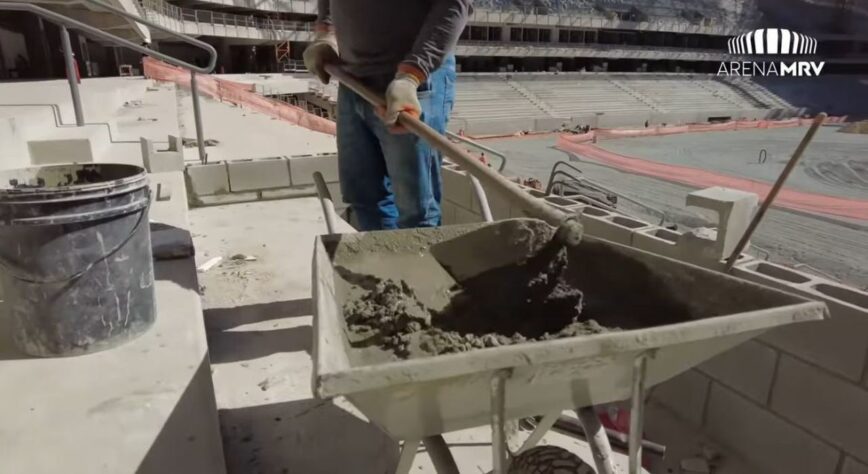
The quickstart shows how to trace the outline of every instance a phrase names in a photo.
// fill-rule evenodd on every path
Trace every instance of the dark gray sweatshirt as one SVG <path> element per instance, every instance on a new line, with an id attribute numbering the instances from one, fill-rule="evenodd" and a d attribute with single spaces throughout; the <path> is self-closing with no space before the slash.
<path id="1" fill-rule="evenodd" d="M 446 55 L 453 51 L 470 13 L 472 0 L 318 0 L 318 23 L 333 25 L 336 34 L 340 56 L 347 71 L 359 77 L 394 75 L 399 63 L 406 62 L 419 68 L 427 75 L 439 67 Z"/>

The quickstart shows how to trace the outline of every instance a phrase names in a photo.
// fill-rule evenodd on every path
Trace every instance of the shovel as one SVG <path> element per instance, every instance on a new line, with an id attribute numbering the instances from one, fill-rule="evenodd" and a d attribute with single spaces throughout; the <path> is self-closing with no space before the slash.
<path id="1" fill-rule="evenodd" d="M 472 278 L 495 269 L 523 264 L 539 254 L 544 248 L 554 246 L 559 247 L 579 245 L 582 237 L 582 227 L 575 215 L 565 213 L 549 205 L 543 200 L 530 195 L 518 186 L 470 155 L 461 148 L 414 116 L 401 112 L 397 120 L 398 124 L 425 141 L 497 193 L 522 210 L 531 218 L 508 219 L 492 223 L 453 239 L 436 244 L 431 249 L 432 254 L 457 282 L 462 283 Z M 325 65 L 326 71 L 341 83 L 376 107 L 386 107 L 384 98 L 343 70 L 338 64 Z"/>

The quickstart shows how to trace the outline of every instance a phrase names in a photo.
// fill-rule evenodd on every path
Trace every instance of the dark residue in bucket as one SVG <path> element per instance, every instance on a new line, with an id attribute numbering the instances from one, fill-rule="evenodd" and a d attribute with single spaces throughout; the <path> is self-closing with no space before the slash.
<path id="1" fill-rule="evenodd" d="M 34 176 L 27 182 L 22 182 L 18 179 L 10 179 L 8 182 L 11 189 L 36 189 L 48 187 L 61 187 L 86 184 L 101 183 L 107 181 L 97 166 L 83 166 L 72 170 L 72 173 L 61 173 L 56 176 L 57 181 L 51 184 L 47 185 L 44 176 Z"/>
<path id="2" fill-rule="evenodd" d="M 567 282 L 563 276 L 567 266 L 567 250 L 558 244 L 550 244 L 536 256 L 523 263 L 487 271 L 464 282 L 445 309 L 437 311 L 425 307 L 405 282 L 373 277 L 376 285 L 367 285 L 364 295 L 344 305 L 344 314 L 350 331 L 359 337 L 352 344 L 361 347 L 377 345 L 402 358 L 467 351 L 474 349 L 600 333 L 618 329 L 603 327 L 594 320 L 581 317 L 584 304 L 582 292 Z"/>

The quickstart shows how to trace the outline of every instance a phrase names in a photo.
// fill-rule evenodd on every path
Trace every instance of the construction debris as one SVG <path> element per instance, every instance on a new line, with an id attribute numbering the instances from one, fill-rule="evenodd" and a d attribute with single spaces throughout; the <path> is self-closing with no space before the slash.
<path id="1" fill-rule="evenodd" d="M 208 260 L 202 264 L 197 268 L 197 272 L 202 273 L 207 272 L 222 262 L 223 258 L 222 256 L 217 256 Z"/>

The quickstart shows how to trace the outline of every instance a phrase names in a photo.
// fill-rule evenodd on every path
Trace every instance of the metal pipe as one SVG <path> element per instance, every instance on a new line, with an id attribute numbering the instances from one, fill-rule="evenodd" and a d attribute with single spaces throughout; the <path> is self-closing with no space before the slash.
<path id="1" fill-rule="evenodd" d="M 442 435 L 433 435 L 423 438 L 422 441 L 428 453 L 437 474 L 460 474 L 457 465 Z"/>
<path id="2" fill-rule="evenodd" d="M 568 416 L 560 415 L 556 421 L 553 428 L 563 433 L 587 440 L 588 436 L 580 422 L 575 418 Z M 626 452 L 628 448 L 628 435 L 612 429 L 603 427 L 608 436 L 610 445 L 617 451 L 619 450 Z M 644 451 L 659 456 L 665 456 L 666 452 L 666 446 L 660 444 L 643 438 L 641 442 Z"/>
<path id="3" fill-rule="evenodd" d="M 405 440 L 402 446 L 397 466 L 394 474 L 409 474 L 412 467 L 412 463 L 421 440 L 416 439 L 414 440 Z"/>
<path id="4" fill-rule="evenodd" d="M 469 178 L 481 210 L 484 222 L 490 223 L 494 221 L 487 196 L 484 189 L 478 179 L 469 174 Z"/>
<path id="5" fill-rule="evenodd" d="M 331 234 L 335 233 L 336 212 L 331 194 L 327 187 L 327 186 L 321 172 L 317 171 L 313 173 L 313 178 L 323 211 L 328 232 Z"/>
<path id="6" fill-rule="evenodd" d="M 197 145 L 200 162 L 203 164 L 207 164 L 207 155 L 205 149 L 204 137 L 198 89 L 196 75 L 196 71 L 190 70 L 190 85 L 192 97 L 194 117 L 196 135 L 197 137 Z"/>
<path id="7" fill-rule="evenodd" d="M 507 162 L 507 158 L 503 153 L 481 144 L 475 141 L 449 131 L 445 132 L 448 137 L 484 151 L 501 159 L 501 163 L 497 170 L 501 172 L 505 169 Z"/>
<path id="8" fill-rule="evenodd" d="M 501 370 L 495 373 L 491 380 L 491 416 L 492 438 L 493 474 L 507 474 L 509 462 L 506 443 L 507 445 L 505 430 L 505 383 L 507 375 L 506 371 Z"/>
<path id="9" fill-rule="evenodd" d="M 66 68 L 66 73 L 70 89 L 75 116 L 76 126 L 80 127 L 85 125 L 85 121 L 82 107 L 78 81 L 76 70 L 76 65 L 71 46 L 70 38 L 66 26 L 61 25 L 60 29 L 60 33 Z"/>
<path id="10" fill-rule="evenodd" d="M 782 188 L 790 174 L 797 164 L 805 150 L 812 140 L 818 129 L 826 119 L 827 113 L 821 112 L 814 119 L 814 120 L 770 191 L 763 201 L 760 207 L 736 246 L 733 252 L 726 261 L 725 271 L 730 271 L 747 245 L 752 235 L 758 226 L 764 215 L 775 199 L 777 195 Z"/>
<path id="11" fill-rule="evenodd" d="M 582 425 L 587 440 L 590 446 L 594 460 L 597 474 L 615 474 L 614 466 L 612 461 L 613 455 L 608 436 L 596 412 L 593 407 L 584 407 L 576 410 L 577 415 Z"/>
<path id="12" fill-rule="evenodd" d="M 642 468 L 642 444 L 641 444 L 644 421 L 644 408 L 646 385 L 647 359 L 648 355 L 645 353 L 640 353 L 634 361 L 633 379 L 630 418 L 630 427 L 628 437 L 628 449 L 629 467 L 628 474 L 641 474 Z"/>

